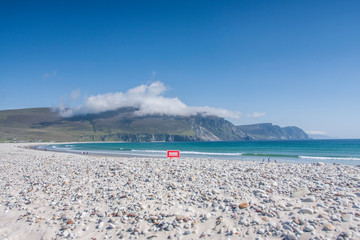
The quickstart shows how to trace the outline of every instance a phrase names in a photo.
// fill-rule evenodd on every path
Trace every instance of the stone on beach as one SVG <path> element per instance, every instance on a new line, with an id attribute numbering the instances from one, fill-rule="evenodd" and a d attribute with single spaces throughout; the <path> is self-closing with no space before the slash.
<path id="1" fill-rule="evenodd" d="M 287 236 L 283 239 L 286 240 L 297 240 L 297 237 L 293 234 L 289 233 L 291 234 L 285 235 Z"/>
<path id="2" fill-rule="evenodd" d="M 307 214 L 313 214 L 313 209 L 304 207 L 305 208 L 302 208 L 300 209 L 300 213 Z"/>
<path id="3" fill-rule="evenodd" d="M 327 223 L 329 224 L 325 224 L 323 228 L 324 231 L 334 231 L 335 229 L 335 227 L 331 224 Z"/>
<path id="4" fill-rule="evenodd" d="M 239 205 L 240 209 L 243 209 L 249 207 L 249 203 L 242 203 Z"/>
<path id="5" fill-rule="evenodd" d="M 314 231 L 315 228 L 311 225 L 307 224 L 309 225 L 305 225 L 304 230 L 306 232 L 310 232 Z"/>
<path id="6" fill-rule="evenodd" d="M 314 196 L 309 196 L 311 197 L 306 197 L 301 199 L 302 202 L 315 202 L 316 200 Z"/>

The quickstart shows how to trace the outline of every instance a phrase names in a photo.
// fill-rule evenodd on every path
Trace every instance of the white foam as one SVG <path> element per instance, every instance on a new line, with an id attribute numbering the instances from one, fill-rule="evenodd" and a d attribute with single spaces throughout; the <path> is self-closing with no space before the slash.
<path id="1" fill-rule="evenodd" d="M 225 156 L 240 156 L 244 153 L 222 153 L 206 152 L 188 151 L 180 151 L 181 154 L 201 155 L 208 155 Z M 166 151 L 158 150 L 130 150 L 134 152 L 152 153 L 166 153 Z"/>
<path id="2" fill-rule="evenodd" d="M 210 155 L 227 156 L 240 156 L 243 154 L 241 153 L 218 153 L 208 152 L 204 152 L 188 151 L 182 151 L 184 152 L 180 152 L 185 154 L 202 155 Z"/>
<path id="3" fill-rule="evenodd" d="M 346 160 L 344 161 L 349 160 L 360 161 L 360 158 L 358 157 L 323 157 L 307 156 L 299 156 L 299 158 L 305 159 L 309 159 L 326 160 Z"/>
<path id="4" fill-rule="evenodd" d="M 136 152 L 151 153 L 166 153 L 166 151 L 158 150 L 131 150 L 132 152 Z"/>

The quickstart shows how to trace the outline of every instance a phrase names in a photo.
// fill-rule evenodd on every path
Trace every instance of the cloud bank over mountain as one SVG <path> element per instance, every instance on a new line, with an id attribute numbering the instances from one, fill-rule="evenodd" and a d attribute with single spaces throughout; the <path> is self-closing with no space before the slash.
<path id="1" fill-rule="evenodd" d="M 83 104 L 74 108 L 66 108 L 62 106 L 58 106 L 55 110 L 59 112 L 60 116 L 65 117 L 70 117 L 78 115 L 94 114 L 117 109 L 123 107 L 132 107 L 137 108 L 136 114 L 140 115 L 153 115 L 157 114 L 161 115 L 188 116 L 195 115 L 199 113 L 206 115 L 214 115 L 226 118 L 240 118 L 242 112 L 235 111 L 231 111 L 221 108 L 215 108 L 206 106 L 200 107 L 187 105 L 177 98 L 171 98 L 163 96 L 167 89 L 163 83 L 159 81 L 156 81 L 150 84 L 145 84 L 132 88 L 125 92 L 113 92 L 91 96 L 85 99 Z"/>

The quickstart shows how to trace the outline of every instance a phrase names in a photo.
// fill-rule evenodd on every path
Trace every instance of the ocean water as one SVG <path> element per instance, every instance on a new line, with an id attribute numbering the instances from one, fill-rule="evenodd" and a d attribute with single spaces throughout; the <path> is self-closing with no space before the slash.
<path id="1" fill-rule="evenodd" d="M 116 142 L 118 143 L 88 143 L 66 144 L 58 144 L 43 146 L 39 148 L 46 148 L 49 150 L 80 153 L 87 152 L 90 154 L 98 154 L 126 156 L 155 157 L 162 157 L 166 158 L 166 150 L 180 150 L 180 158 L 196 158 L 219 159 L 224 159 L 244 161 L 271 161 L 284 162 L 301 163 L 322 162 L 329 163 L 350 164 L 355 165 L 360 164 L 360 139 L 352 140 L 310 140 L 288 141 L 244 141 L 222 142 L 162 142 L 140 143 Z"/>

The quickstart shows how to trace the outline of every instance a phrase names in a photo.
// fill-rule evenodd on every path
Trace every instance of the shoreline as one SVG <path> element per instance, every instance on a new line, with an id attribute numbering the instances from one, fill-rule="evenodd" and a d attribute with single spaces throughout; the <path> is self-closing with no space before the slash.
<path id="1" fill-rule="evenodd" d="M 139 157 L 135 158 L 87 155 L 48 151 L 35 151 L 23 147 L 38 145 L 40 143 L 1 143 L 0 150 L 0 236 L 5 239 L 80 239 L 103 238 L 122 239 L 249 239 L 315 239 L 360 238 L 360 167 L 352 165 L 336 165 L 320 163 L 304 164 L 280 163 L 270 163 L 209 159 L 174 159 Z"/>
<path id="2" fill-rule="evenodd" d="M 249 150 L 249 152 L 224 152 L 210 152 L 199 150 L 181 150 L 181 159 L 215 159 L 220 160 L 243 161 L 247 161 L 268 162 L 269 160 L 273 162 L 299 164 L 309 164 L 321 162 L 329 164 L 339 165 L 349 165 L 360 166 L 360 157 L 336 155 L 311 155 L 311 153 L 304 152 L 292 153 L 259 153 Z M 148 146 L 149 149 L 137 149 L 135 146 L 133 151 L 131 146 L 127 146 L 131 150 L 116 151 L 116 149 L 108 149 L 104 148 L 103 150 L 99 149 L 77 150 L 65 147 L 52 149 L 50 145 L 68 145 L 77 144 L 77 142 L 65 142 L 63 143 L 45 143 L 41 145 L 49 145 L 48 151 L 63 152 L 73 154 L 81 154 L 97 156 L 122 157 L 131 158 L 141 158 L 145 157 L 152 158 L 167 158 L 165 148 L 155 148 L 155 151 L 151 150 L 153 146 Z M 90 142 L 95 144 L 106 144 L 109 142 Z M 128 142 L 120 142 L 125 144 L 134 144 Z M 88 144 L 89 142 L 82 142 L 81 144 Z M 159 155 L 159 152 L 164 152 L 163 155 Z M 211 148 L 211 145 L 206 147 Z M 118 142 L 111 142 L 114 143 L 120 143 Z M 143 144 L 149 144 L 148 142 Z M 39 150 L 45 150 L 40 148 Z M 133 143 L 138 144 L 140 143 Z"/>

